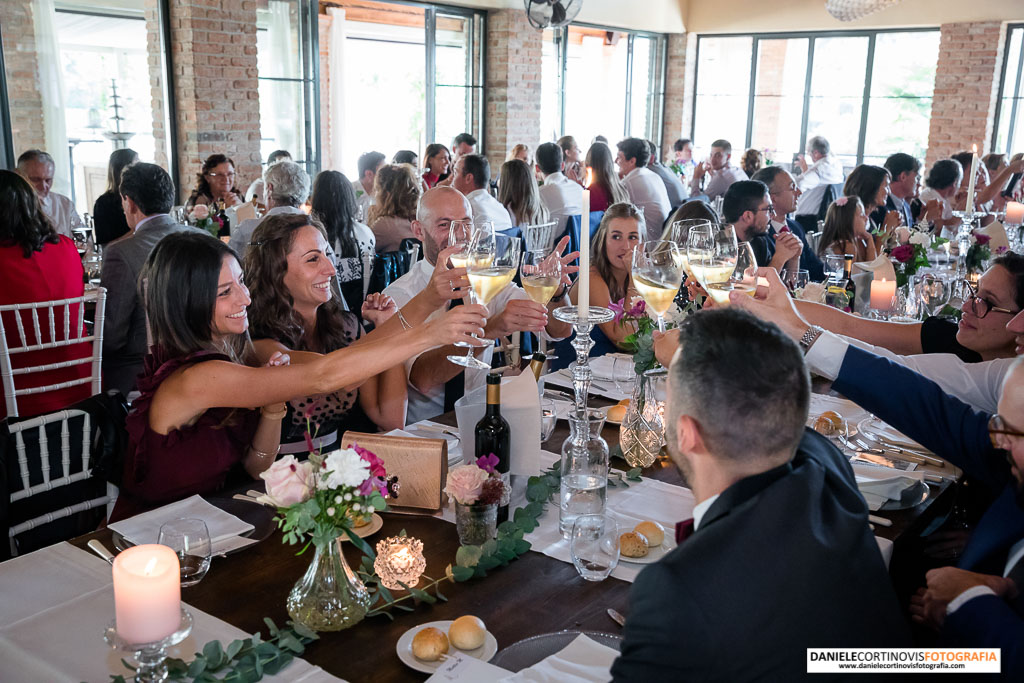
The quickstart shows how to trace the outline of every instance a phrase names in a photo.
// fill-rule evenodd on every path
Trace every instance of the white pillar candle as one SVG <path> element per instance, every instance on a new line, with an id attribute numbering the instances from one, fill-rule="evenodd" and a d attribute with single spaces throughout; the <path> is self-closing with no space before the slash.
<path id="1" fill-rule="evenodd" d="M 121 638 L 130 643 L 145 643 L 158 641 L 177 631 L 181 621 L 180 602 L 180 565 L 178 557 L 172 549 L 164 545 L 149 544 L 128 548 L 115 557 L 112 568 L 117 633 Z"/>
<path id="2" fill-rule="evenodd" d="M 1024 204 L 1013 202 L 1007 202 L 1006 206 L 1004 223 L 1008 224 L 1015 225 L 1021 225 L 1024 221 Z"/>
<path id="3" fill-rule="evenodd" d="M 590 241 L 590 192 L 589 187 L 592 181 L 592 170 L 588 168 L 586 185 L 582 194 L 582 205 L 580 239 L 580 250 L 578 278 L 579 282 L 578 293 L 578 316 L 581 321 L 587 321 L 589 317 L 589 299 Z"/>
<path id="4" fill-rule="evenodd" d="M 978 163 L 979 159 L 976 145 L 972 145 L 972 161 L 969 176 L 969 183 L 967 193 L 966 213 L 970 214 L 974 211 L 975 197 L 975 189 Z"/>
<path id="5" fill-rule="evenodd" d="M 892 309 L 893 301 L 896 290 L 896 281 L 887 281 L 884 277 L 882 280 L 875 280 L 871 282 L 870 293 L 870 307 L 875 310 L 888 311 Z"/>

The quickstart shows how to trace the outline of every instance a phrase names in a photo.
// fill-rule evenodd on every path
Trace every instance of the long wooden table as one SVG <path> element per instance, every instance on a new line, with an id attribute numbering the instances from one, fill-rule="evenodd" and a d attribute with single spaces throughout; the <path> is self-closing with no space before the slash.
<path id="1" fill-rule="evenodd" d="M 421 623 L 472 614 L 482 618 L 502 648 L 531 636 L 567 629 L 619 633 L 619 628 L 605 613 L 609 607 L 628 614 L 629 583 L 613 578 L 595 584 L 579 578 L 573 565 L 530 551 L 508 566 L 492 571 L 486 578 L 463 583 L 443 583 L 442 591 L 449 600 L 433 605 L 422 604 L 412 613 L 396 611 L 394 622 L 383 616 L 370 618 L 348 630 L 325 634 L 308 648 L 303 658 L 348 681 L 423 681 L 428 675 L 410 670 L 396 657 L 395 644 L 405 631 Z M 284 603 L 289 590 L 307 568 L 311 555 L 295 556 L 296 548 L 282 544 L 280 532 L 275 531 L 268 539 L 227 557 L 214 559 L 208 575 L 199 585 L 183 589 L 183 600 L 247 632 L 265 631 L 264 616 L 282 625 L 288 618 Z M 459 545 L 455 525 L 433 517 L 383 513 L 384 526 L 369 542 L 404 531 L 423 541 L 428 576 L 439 577 L 453 560 Z M 876 533 L 899 542 L 900 537 L 914 532 L 928 521 L 934 501 L 949 487 L 945 482 L 927 503 L 910 510 L 887 514 L 894 522 L 893 527 L 877 529 Z M 676 467 L 666 460 L 660 460 L 645 471 L 644 475 L 674 484 L 684 484 Z M 558 452 L 569 433 L 565 421 L 561 421 L 545 446 L 547 450 Z M 104 530 L 70 541 L 83 550 L 90 539 L 97 538 L 112 548 L 111 532 Z M 351 567 L 359 566 L 359 553 L 348 543 L 344 552 Z M 618 426 L 607 425 L 603 434 L 612 446 L 618 442 Z M 454 414 L 446 414 L 437 421 L 455 425 Z M 626 467 L 625 461 L 613 460 L 613 467 Z"/>

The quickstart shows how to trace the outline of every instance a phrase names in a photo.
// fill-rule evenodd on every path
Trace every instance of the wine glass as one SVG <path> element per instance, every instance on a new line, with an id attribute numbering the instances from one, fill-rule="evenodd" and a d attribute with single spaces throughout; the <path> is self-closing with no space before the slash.
<path id="1" fill-rule="evenodd" d="M 471 240 L 476 231 L 481 230 L 490 231 L 493 235 L 493 223 L 489 221 L 475 223 L 471 221 L 452 221 L 450 225 L 447 246 L 460 246 L 462 249 L 449 257 L 452 268 L 465 268 L 468 258 L 468 253 Z M 471 343 L 463 341 L 453 343 L 457 346 L 467 348 L 474 347 Z"/>
<path id="2" fill-rule="evenodd" d="M 477 230 L 472 237 L 469 248 L 466 267 L 471 286 L 470 295 L 471 302 L 482 304 L 486 307 L 513 279 L 520 261 L 521 239 L 485 230 Z M 474 357 L 472 347 L 465 356 L 451 355 L 446 357 L 452 362 L 467 368 L 490 369 L 489 365 Z"/>
<path id="3" fill-rule="evenodd" d="M 550 302 L 554 294 L 560 287 L 563 274 L 563 266 L 558 254 L 551 251 L 538 250 L 524 253 L 520 270 L 520 278 L 522 286 L 530 299 L 544 306 Z M 546 341 L 538 335 L 538 352 L 546 353 Z M 556 360 L 557 358 L 553 356 L 547 360 Z"/>
<path id="4" fill-rule="evenodd" d="M 737 242 L 734 228 L 729 225 L 720 227 L 708 240 L 702 240 L 688 250 L 690 268 L 698 281 L 712 299 L 720 305 L 728 306 L 729 293 L 735 288 L 734 275 L 738 269 L 742 274 L 750 265 L 752 251 L 748 253 L 749 244 Z M 743 268 L 739 267 L 741 250 L 743 254 Z"/>
<path id="5" fill-rule="evenodd" d="M 676 221 L 666 230 L 662 237 L 663 240 L 675 242 L 680 248 L 685 250 L 689 233 L 694 228 L 712 227 L 712 222 L 706 219 L 685 219 Z"/>
<path id="6" fill-rule="evenodd" d="M 606 579 L 616 567 L 619 561 L 620 549 L 618 525 L 610 516 L 597 514 L 579 515 L 573 523 L 570 539 L 570 551 L 573 563 L 581 577 L 586 580 L 597 582 Z"/>
<path id="7" fill-rule="evenodd" d="M 802 269 L 783 269 L 781 273 L 781 278 L 783 282 L 794 296 L 798 296 L 803 289 L 809 282 L 809 271 Z"/>
<path id="8" fill-rule="evenodd" d="M 660 240 L 637 245 L 634 249 L 632 265 L 632 277 L 634 286 L 658 317 L 659 331 L 665 332 L 664 316 L 678 293 L 684 273 L 686 260 L 681 256 L 681 249 L 673 242 Z"/>
<path id="9" fill-rule="evenodd" d="M 925 274 L 918 277 L 914 291 L 918 299 L 925 308 L 929 315 L 934 316 L 938 314 L 950 300 L 952 292 L 952 287 L 948 279 L 940 275 L 934 274 Z"/>
<path id="10" fill-rule="evenodd" d="M 192 586 L 200 582 L 209 569 L 211 558 L 211 541 L 207 525 L 202 519 L 192 518 L 184 518 L 164 523 L 159 530 L 158 543 L 170 547 L 178 556 L 180 564 L 180 582 L 182 587 Z"/>
<path id="11" fill-rule="evenodd" d="M 838 281 L 843 278 L 845 271 L 845 257 L 842 255 L 828 254 L 825 257 L 825 271 L 828 275 L 826 279 Z"/>

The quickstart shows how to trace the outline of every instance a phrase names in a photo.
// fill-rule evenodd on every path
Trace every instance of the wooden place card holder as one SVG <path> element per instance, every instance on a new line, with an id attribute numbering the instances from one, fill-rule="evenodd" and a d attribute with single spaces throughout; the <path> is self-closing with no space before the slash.
<path id="1" fill-rule="evenodd" d="M 341 448 L 348 448 L 354 443 L 372 452 L 382 460 L 389 476 L 397 475 L 400 487 L 398 497 L 388 501 L 389 507 L 422 509 L 434 511 L 440 510 L 446 503 L 446 496 L 443 492 L 447 475 L 448 464 L 447 443 L 445 439 L 435 439 L 374 434 L 348 431 L 343 434 Z"/>

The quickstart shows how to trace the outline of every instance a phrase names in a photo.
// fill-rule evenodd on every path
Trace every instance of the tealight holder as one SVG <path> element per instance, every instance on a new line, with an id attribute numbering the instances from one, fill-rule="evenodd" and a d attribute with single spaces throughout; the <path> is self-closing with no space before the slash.
<path id="1" fill-rule="evenodd" d="M 571 366 L 572 378 L 575 397 L 575 414 L 584 416 L 593 373 L 589 365 L 589 353 L 595 343 L 590 335 L 595 325 L 610 322 L 615 318 L 613 312 L 609 308 L 590 306 L 587 319 L 580 319 L 578 306 L 565 306 L 555 310 L 553 314 L 557 320 L 572 325 L 576 334 L 571 344 L 577 353 L 576 363 Z"/>
<path id="2" fill-rule="evenodd" d="M 181 611 L 181 620 L 177 630 L 161 640 L 147 643 L 130 643 L 121 638 L 116 629 L 116 620 L 110 622 L 104 632 L 104 640 L 114 649 L 133 654 L 132 658 L 137 665 L 135 672 L 134 680 L 139 683 L 154 683 L 165 680 L 168 675 L 166 664 L 168 648 L 181 643 L 192 632 L 194 620 L 190 613 L 182 606 Z"/>
<path id="3" fill-rule="evenodd" d="M 411 588 L 417 585 L 426 567 L 426 563 L 423 554 L 423 542 L 413 537 L 389 537 L 379 541 L 376 545 L 377 556 L 374 562 L 374 568 L 383 586 L 391 590 L 397 590 L 406 587 Z"/>

